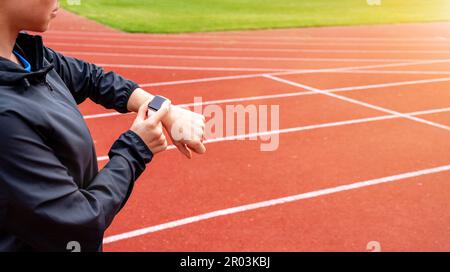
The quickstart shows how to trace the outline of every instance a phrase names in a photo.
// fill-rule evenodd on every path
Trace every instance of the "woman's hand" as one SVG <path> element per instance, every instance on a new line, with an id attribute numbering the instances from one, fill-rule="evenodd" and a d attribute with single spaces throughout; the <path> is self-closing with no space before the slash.
<path id="1" fill-rule="evenodd" d="M 171 105 L 168 113 L 162 120 L 163 125 L 168 132 L 174 145 L 178 148 L 178 150 L 188 158 L 192 158 L 191 150 L 198 154 L 203 154 L 206 150 L 203 141 L 205 138 L 205 117 L 202 115 L 174 105 Z"/>
<path id="2" fill-rule="evenodd" d="M 204 127 L 205 129 L 205 119 L 203 115 L 190 111 L 174 105 L 170 105 L 167 113 L 161 120 L 164 127 L 168 133 L 173 143 L 178 149 L 183 154 L 188 158 L 192 158 L 191 150 L 199 154 L 205 153 L 206 149 L 203 143 L 205 137 Z M 128 101 L 127 107 L 129 111 L 138 112 L 140 107 L 144 105 L 146 108 L 148 104 L 154 97 L 153 95 L 138 87 L 131 95 Z"/>
<path id="3" fill-rule="evenodd" d="M 156 154 L 167 149 L 168 144 L 165 136 L 163 132 L 163 127 L 161 121 L 168 115 L 170 107 L 170 101 L 166 101 L 159 110 L 155 112 L 148 109 L 148 102 L 141 105 L 138 111 L 137 116 L 130 130 L 136 133 L 146 144 L 153 154 Z"/>

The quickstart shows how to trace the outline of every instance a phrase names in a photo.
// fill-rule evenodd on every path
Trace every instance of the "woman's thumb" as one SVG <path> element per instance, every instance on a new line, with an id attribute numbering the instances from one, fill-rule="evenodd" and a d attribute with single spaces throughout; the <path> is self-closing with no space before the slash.
<path id="1" fill-rule="evenodd" d="M 146 119 L 147 115 L 147 111 L 148 107 L 146 103 L 144 103 L 144 104 L 140 106 L 138 111 L 136 119 L 141 120 L 139 121 L 144 121 Z"/>
<path id="2" fill-rule="evenodd" d="M 164 117 L 168 114 L 169 110 L 170 102 L 166 101 L 165 101 L 159 110 L 155 112 L 152 112 L 150 109 L 149 119 L 156 123 L 161 122 Z"/>

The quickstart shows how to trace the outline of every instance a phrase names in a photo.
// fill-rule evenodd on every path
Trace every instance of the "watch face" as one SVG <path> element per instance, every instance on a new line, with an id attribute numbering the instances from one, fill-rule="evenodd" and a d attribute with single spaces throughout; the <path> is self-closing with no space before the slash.
<path id="1" fill-rule="evenodd" d="M 162 105 L 166 100 L 167 99 L 161 96 L 155 96 L 150 102 L 148 106 L 148 108 L 154 111 L 158 111 L 161 107 Z"/>

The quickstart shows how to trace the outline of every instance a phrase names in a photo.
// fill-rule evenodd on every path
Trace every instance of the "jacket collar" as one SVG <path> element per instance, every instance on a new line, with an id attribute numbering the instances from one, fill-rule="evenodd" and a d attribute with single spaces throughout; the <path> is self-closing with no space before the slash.
<path id="1" fill-rule="evenodd" d="M 31 65 L 31 72 L 27 72 L 24 68 L 7 59 L 0 57 L 0 84 L 5 85 L 10 85 L 17 84 L 21 82 L 28 86 L 30 83 L 41 82 L 45 81 L 46 74 L 54 67 L 52 64 L 45 63 L 44 58 L 44 45 L 40 36 L 32 36 L 25 33 L 20 33 L 17 38 L 14 50 L 23 56 Z"/>

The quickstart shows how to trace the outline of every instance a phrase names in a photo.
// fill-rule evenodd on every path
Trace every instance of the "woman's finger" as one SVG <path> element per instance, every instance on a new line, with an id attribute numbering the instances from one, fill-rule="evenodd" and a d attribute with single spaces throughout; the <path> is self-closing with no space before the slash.
<path id="1" fill-rule="evenodd" d="M 180 143 L 176 142 L 178 143 L 174 143 L 174 144 L 181 153 L 185 155 L 188 159 L 191 159 L 192 157 L 192 153 L 187 147 L 185 144 Z"/>
<path id="2" fill-rule="evenodd" d="M 140 106 L 138 111 L 136 119 L 138 119 L 140 121 L 144 121 L 146 119 L 147 113 L 147 106 L 148 105 L 144 104 Z"/>
<path id="3" fill-rule="evenodd" d="M 165 101 L 159 110 L 155 112 L 152 112 L 150 109 L 150 115 L 148 121 L 153 123 L 155 124 L 161 122 L 164 117 L 168 114 L 169 110 L 170 103 L 169 101 Z"/>
<path id="4" fill-rule="evenodd" d="M 198 154 L 202 154 L 206 152 L 206 148 L 202 142 L 198 140 L 199 141 L 193 140 L 191 140 L 187 142 L 187 147 L 193 151 Z"/>

